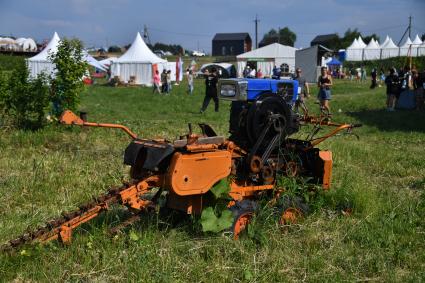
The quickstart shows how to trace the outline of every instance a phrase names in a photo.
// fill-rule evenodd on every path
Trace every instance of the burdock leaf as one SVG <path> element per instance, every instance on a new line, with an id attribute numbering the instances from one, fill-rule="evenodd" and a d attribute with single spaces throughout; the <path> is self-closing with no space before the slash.
<path id="1" fill-rule="evenodd" d="M 217 217 L 212 207 L 208 207 L 203 210 L 201 216 L 201 224 L 204 232 L 210 231 L 216 233 L 228 228 L 232 225 L 233 221 L 233 216 L 231 211 L 227 210 L 227 209 L 222 212 L 220 217 Z"/>
<path id="2" fill-rule="evenodd" d="M 216 199 L 227 197 L 230 190 L 231 189 L 228 182 L 226 178 L 223 179 L 222 179 L 214 186 L 209 190 L 214 194 L 214 195 Z"/>

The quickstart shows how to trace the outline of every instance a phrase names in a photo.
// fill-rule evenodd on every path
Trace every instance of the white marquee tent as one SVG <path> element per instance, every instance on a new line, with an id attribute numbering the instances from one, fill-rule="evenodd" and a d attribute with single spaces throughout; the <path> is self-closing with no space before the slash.
<path id="1" fill-rule="evenodd" d="M 364 48 L 363 53 L 363 59 L 366 60 L 376 60 L 380 58 L 380 47 L 378 43 L 372 38 L 368 45 Z"/>
<path id="2" fill-rule="evenodd" d="M 295 54 L 296 48 L 289 46 L 282 45 L 278 43 L 274 43 L 269 45 L 241 54 L 237 56 L 237 71 L 238 77 L 241 77 L 244 69 L 246 66 L 248 61 L 253 61 L 257 62 L 257 70 L 261 69 L 264 76 L 272 76 L 272 71 L 274 66 L 279 66 L 284 63 L 289 66 L 289 71 L 293 72 L 295 68 Z"/>
<path id="3" fill-rule="evenodd" d="M 413 44 L 410 38 L 411 37 L 408 37 L 405 42 L 401 47 L 400 45 L 400 56 L 407 56 L 409 53 L 412 54 L 412 44 Z"/>
<path id="4" fill-rule="evenodd" d="M 388 42 L 383 46 L 381 48 L 381 59 L 395 57 L 399 56 L 399 48 L 396 46 L 391 38 L 389 38 Z"/>
<path id="5" fill-rule="evenodd" d="M 360 35 L 357 40 L 358 42 L 359 47 L 361 48 L 365 48 L 367 46 L 362 39 L 362 38 Z"/>
<path id="6" fill-rule="evenodd" d="M 31 58 L 27 59 L 29 71 L 31 77 L 35 77 L 42 72 L 44 72 L 49 75 L 52 74 L 55 68 L 54 64 L 49 60 L 48 56 L 57 52 L 60 39 L 57 33 L 55 32 L 52 38 L 45 48 L 39 53 Z"/>
<path id="7" fill-rule="evenodd" d="M 417 34 L 413 42 L 411 43 L 414 45 L 421 45 L 422 44 L 422 40 L 419 38 L 418 34 Z"/>
<path id="8" fill-rule="evenodd" d="M 387 35 L 384 41 L 380 46 L 380 48 L 381 48 L 387 44 L 390 39 L 388 35 Z"/>
<path id="9" fill-rule="evenodd" d="M 417 47 L 418 49 L 418 56 L 425 56 L 425 40 L 421 45 Z"/>
<path id="10" fill-rule="evenodd" d="M 55 32 L 52 38 L 47 45 L 41 52 L 34 56 L 28 59 L 27 60 L 30 73 L 30 77 L 35 77 L 39 74 L 43 72 L 49 75 L 53 75 L 55 69 L 55 65 L 50 61 L 49 56 L 55 54 L 57 52 L 60 41 L 59 35 Z M 84 50 L 83 58 L 88 64 L 103 71 L 106 71 L 106 68 Z"/>
<path id="11" fill-rule="evenodd" d="M 360 43 L 359 43 L 358 39 L 354 39 L 354 40 L 350 46 L 346 49 L 346 59 L 349 61 L 362 61 L 363 57 L 363 51 L 364 47 L 361 46 L 364 46 Z M 363 41 L 362 42 L 364 45 Z"/>
<path id="12" fill-rule="evenodd" d="M 131 46 L 124 54 L 112 63 L 111 68 L 111 73 L 112 77 L 119 76 L 121 80 L 128 82 L 131 76 L 135 76 L 135 83 L 138 84 L 148 85 L 152 85 L 153 69 L 155 66 L 159 70 L 159 65 L 163 65 L 167 63 L 167 61 L 158 57 L 150 50 L 141 37 L 139 32 L 136 37 Z"/>

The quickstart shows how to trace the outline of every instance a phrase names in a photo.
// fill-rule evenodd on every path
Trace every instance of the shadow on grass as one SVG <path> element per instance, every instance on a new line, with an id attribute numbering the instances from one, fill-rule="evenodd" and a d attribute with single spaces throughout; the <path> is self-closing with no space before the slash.
<path id="1" fill-rule="evenodd" d="M 425 110 L 418 111 L 414 110 L 397 110 L 393 112 L 389 112 L 384 109 L 376 109 L 374 110 L 366 110 L 355 112 L 348 112 L 347 115 L 355 118 L 360 123 L 366 126 L 376 127 L 382 131 L 388 131 L 421 132 L 425 132 Z"/>

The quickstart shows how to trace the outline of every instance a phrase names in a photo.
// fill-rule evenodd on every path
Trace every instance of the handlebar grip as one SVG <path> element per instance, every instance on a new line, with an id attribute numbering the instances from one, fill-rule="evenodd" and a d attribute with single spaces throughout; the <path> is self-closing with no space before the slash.
<path id="1" fill-rule="evenodd" d="M 353 129 L 354 128 L 358 127 L 362 127 L 362 124 L 352 124 Z"/>

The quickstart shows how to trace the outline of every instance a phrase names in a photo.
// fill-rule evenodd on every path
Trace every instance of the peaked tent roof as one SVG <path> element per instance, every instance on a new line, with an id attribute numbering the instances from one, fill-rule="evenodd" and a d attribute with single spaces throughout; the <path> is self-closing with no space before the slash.
<path id="1" fill-rule="evenodd" d="M 364 48 L 367 49 L 379 49 L 380 47 L 378 43 L 373 39 L 375 38 L 372 38 L 368 45 Z"/>
<path id="2" fill-rule="evenodd" d="M 294 57 L 295 59 L 295 52 L 297 49 L 293 47 L 284 45 L 278 43 L 274 43 L 269 45 L 241 54 L 237 56 L 237 59 L 254 58 L 273 58 Z"/>
<path id="3" fill-rule="evenodd" d="M 408 46 L 412 45 L 412 42 L 410 38 L 411 37 L 407 37 L 406 41 L 405 42 L 401 47 L 410 47 Z"/>
<path id="4" fill-rule="evenodd" d="M 51 54 L 55 54 L 57 51 L 60 39 L 57 33 L 55 32 L 52 38 L 45 48 L 39 53 L 36 55 L 28 59 L 30 61 L 48 61 L 48 56 Z"/>
<path id="5" fill-rule="evenodd" d="M 411 42 L 415 45 L 419 45 L 422 44 L 422 40 L 419 38 L 418 34 L 417 34 L 413 42 Z"/>
<path id="6" fill-rule="evenodd" d="M 151 64 L 159 63 L 163 63 L 168 61 L 160 58 L 153 53 L 145 43 L 141 37 L 140 33 L 138 32 L 135 39 L 131 45 L 131 46 L 122 56 L 117 59 L 114 63 L 153 63 Z"/>
<path id="7" fill-rule="evenodd" d="M 388 35 L 387 35 L 384 41 L 380 46 L 381 48 L 385 46 L 388 42 L 390 39 Z"/>
<path id="8" fill-rule="evenodd" d="M 365 48 L 366 46 L 366 45 L 362 39 L 360 35 L 357 40 L 360 48 Z"/>
<path id="9" fill-rule="evenodd" d="M 398 48 L 397 45 L 396 46 L 390 37 L 388 41 L 384 46 L 383 46 L 380 48 L 387 49 Z"/>
<path id="10" fill-rule="evenodd" d="M 359 44 L 357 39 L 354 39 L 351 45 L 346 48 L 349 49 L 357 49 L 361 48 Z"/>

